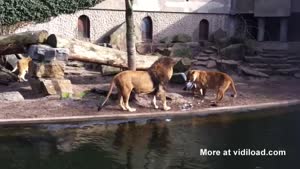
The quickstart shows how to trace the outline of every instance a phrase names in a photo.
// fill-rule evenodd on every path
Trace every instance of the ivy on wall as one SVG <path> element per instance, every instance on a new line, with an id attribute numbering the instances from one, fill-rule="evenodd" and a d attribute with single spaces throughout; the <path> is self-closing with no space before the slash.
<path id="1" fill-rule="evenodd" d="M 23 21 L 27 22 L 28 21 L 42 22 L 48 19 L 53 16 L 57 16 L 61 14 L 66 14 L 73 13 L 78 10 L 84 8 L 95 6 L 95 5 L 104 0 L 0 0 L 0 25 L 12 25 Z"/>

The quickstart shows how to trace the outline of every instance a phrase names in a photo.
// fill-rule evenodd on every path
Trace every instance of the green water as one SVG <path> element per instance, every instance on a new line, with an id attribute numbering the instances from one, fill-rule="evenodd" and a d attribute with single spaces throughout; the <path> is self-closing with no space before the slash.
<path id="1" fill-rule="evenodd" d="M 31 127 L 2 127 L 0 134 L 0 169 L 127 169 L 240 169 L 282 169 L 297 168 L 300 158 L 299 154 L 300 150 L 300 136 L 299 132 L 300 126 L 300 114 L 296 112 L 288 112 L 284 113 L 262 117 L 239 117 L 225 116 L 204 118 L 192 117 L 183 119 L 159 120 L 140 120 L 133 122 L 90 123 L 71 125 L 42 125 Z M 249 149 L 258 150 L 262 149 L 275 150 L 286 150 L 286 156 L 206 156 L 200 155 L 199 150 L 204 148 L 211 150 L 226 150 Z"/>

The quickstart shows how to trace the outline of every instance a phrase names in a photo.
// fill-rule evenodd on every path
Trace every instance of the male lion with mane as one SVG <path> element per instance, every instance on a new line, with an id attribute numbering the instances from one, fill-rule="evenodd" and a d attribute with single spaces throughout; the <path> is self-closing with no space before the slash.
<path id="1" fill-rule="evenodd" d="M 123 110 L 127 110 L 131 112 L 136 111 L 136 109 L 129 106 L 129 98 L 132 91 L 138 94 L 142 93 L 147 94 L 153 94 L 153 98 L 152 102 L 155 108 L 158 109 L 158 107 L 156 104 L 156 96 L 159 96 L 163 103 L 163 110 L 168 110 L 172 109 L 166 104 L 166 96 L 164 88 L 165 86 L 171 78 L 173 73 L 173 67 L 177 62 L 171 58 L 167 57 L 163 57 L 154 62 L 151 66 L 147 71 L 135 71 L 127 70 L 115 75 L 111 82 L 109 91 L 103 103 L 97 107 L 99 112 L 102 109 L 109 98 L 111 94 L 114 87 L 118 88 L 119 102 L 120 106 Z"/>

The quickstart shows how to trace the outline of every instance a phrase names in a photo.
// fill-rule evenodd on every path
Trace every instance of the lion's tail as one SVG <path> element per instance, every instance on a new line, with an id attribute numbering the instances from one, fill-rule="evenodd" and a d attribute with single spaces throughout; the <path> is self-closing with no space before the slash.
<path id="1" fill-rule="evenodd" d="M 234 82 L 231 78 L 230 88 L 231 87 L 234 93 L 234 94 L 230 96 L 234 97 L 237 97 L 237 93 Z"/>
<path id="2" fill-rule="evenodd" d="M 110 88 L 107 95 L 105 99 L 101 105 L 99 103 L 98 107 L 98 111 L 99 111 L 103 108 L 105 104 L 108 100 L 110 96 L 115 85 L 115 79 L 113 79 L 110 85 Z"/>

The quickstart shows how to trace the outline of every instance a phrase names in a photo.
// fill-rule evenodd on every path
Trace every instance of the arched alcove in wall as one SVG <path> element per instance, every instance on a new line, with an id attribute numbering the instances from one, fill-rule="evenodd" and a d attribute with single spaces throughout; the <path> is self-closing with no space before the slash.
<path id="1" fill-rule="evenodd" d="M 90 21 L 88 17 L 89 16 L 83 15 L 81 15 L 78 19 L 78 31 L 77 33 L 79 38 L 84 38 L 82 39 L 90 38 Z"/>
<path id="2" fill-rule="evenodd" d="M 209 24 L 208 20 L 204 19 L 200 21 L 199 28 L 199 40 L 208 40 L 209 32 Z"/>
<path id="3" fill-rule="evenodd" d="M 148 17 L 143 18 L 141 26 L 142 34 L 142 39 L 145 43 L 146 42 L 152 41 L 153 31 L 153 26 L 151 17 L 147 16 Z"/>

